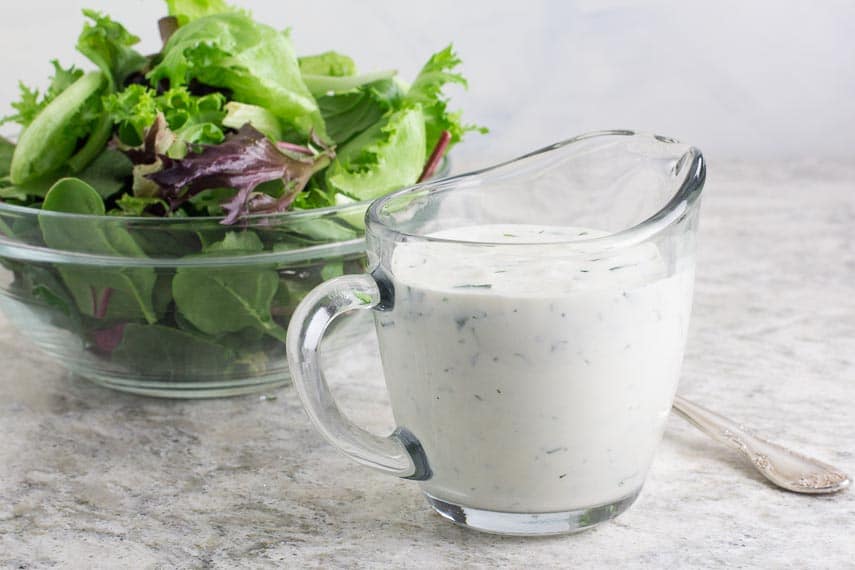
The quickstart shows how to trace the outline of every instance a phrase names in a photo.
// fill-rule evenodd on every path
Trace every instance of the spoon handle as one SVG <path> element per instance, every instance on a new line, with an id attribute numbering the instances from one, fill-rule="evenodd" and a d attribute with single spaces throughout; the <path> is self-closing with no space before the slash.
<path id="1" fill-rule="evenodd" d="M 847 488 L 851 481 L 845 473 L 826 463 L 806 456 L 769 441 L 753 433 L 750 429 L 677 395 L 673 403 L 673 408 L 688 421 L 714 439 L 735 449 L 747 457 L 755 468 L 771 482 L 783 488 L 794 492 L 812 494 L 833 493 Z"/>

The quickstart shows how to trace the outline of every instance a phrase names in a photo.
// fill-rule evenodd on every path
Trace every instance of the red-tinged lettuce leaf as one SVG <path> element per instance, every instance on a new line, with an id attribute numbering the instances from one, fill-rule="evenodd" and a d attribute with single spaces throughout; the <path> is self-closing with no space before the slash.
<path id="1" fill-rule="evenodd" d="M 241 217 L 255 212 L 277 212 L 286 210 L 306 184 L 313 173 L 327 165 L 332 155 L 330 148 L 317 152 L 310 148 L 291 145 L 281 150 L 257 129 L 248 124 L 235 133 L 228 135 L 220 145 L 204 146 L 199 154 L 188 154 L 184 159 L 173 159 L 165 155 L 158 156 L 164 165 L 162 169 L 146 176 L 161 187 L 161 197 L 167 201 L 173 209 L 201 191 L 213 188 L 233 188 L 237 190 L 235 196 L 222 205 L 227 214 L 222 223 L 231 225 Z M 278 197 L 253 192 L 261 183 L 280 179 L 285 185 L 285 191 Z"/>
<path id="2" fill-rule="evenodd" d="M 113 352 L 121 343 L 124 333 L 126 323 L 119 323 L 106 328 L 93 330 L 91 333 L 93 344 L 93 348 L 98 352 L 109 354 Z"/>
<path id="3" fill-rule="evenodd" d="M 138 146 L 126 146 L 118 135 L 111 142 L 111 146 L 121 151 L 133 164 L 132 173 L 133 185 L 132 183 L 133 198 L 140 198 L 150 200 L 157 198 L 160 193 L 160 186 L 146 176 L 162 169 L 163 165 L 159 157 L 170 153 L 170 149 L 176 146 L 177 140 L 176 135 L 169 128 L 163 113 L 158 112 L 153 123 L 145 131 L 142 144 Z M 143 209 L 149 214 L 164 216 L 171 210 L 165 202 L 152 201 Z M 136 201 L 134 208 L 142 202 Z M 119 204 L 123 211 L 126 209 Z"/>

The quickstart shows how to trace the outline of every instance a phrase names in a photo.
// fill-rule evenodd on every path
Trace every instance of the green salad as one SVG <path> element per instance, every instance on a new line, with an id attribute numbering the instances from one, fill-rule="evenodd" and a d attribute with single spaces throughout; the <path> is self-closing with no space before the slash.
<path id="1" fill-rule="evenodd" d="M 372 199 L 430 176 L 443 155 L 469 131 L 484 129 L 462 123 L 459 113 L 449 111 L 443 87 L 467 82 L 455 69 L 461 63 L 450 46 L 432 55 L 411 84 L 404 83 L 393 71 L 358 73 L 352 58 L 335 52 L 298 57 L 289 35 L 252 19 L 248 13 L 217 0 L 167 0 L 169 15 L 158 22 L 164 46 L 157 54 L 143 55 L 133 48 L 140 40 L 119 23 L 100 13 L 84 9 L 87 20 L 75 47 L 98 68 L 90 72 L 52 62 L 55 72 L 43 94 L 22 84 L 20 100 L 12 105 L 16 113 L 2 119 L 23 127 L 16 145 L 0 140 L 0 200 L 13 204 L 61 210 L 77 201 L 51 194 L 73 193 L 80 201 L 102 199 L 105 216 L 222 216 L 222 224 L 232 224 L 249 215 L 326 207 Z"/>
<path id="2" fill-rule="evenodd" d="M 333 52 L 298 57 L 288 34 L 253 20 L 248 13 L 217 0 L 167 0 L 168 15 L 158 22 L 164 46 L 157 54 L 143 55 L 133 48 L 139 39 L 110 17 L 88 10 L 76 48 L 93 63 L 91 72 L 53 62 L 54 75 L 44 92 L 23 86 L 13 114 L 3 120 L 22 126 L 16 144 L 0 138 L 0 201 L 17 207 L 0 208 L 0 262 L 11 276 L 0 298 L 26 307 L 20 322 L 46 349 L 79 373 L 115 383 L 147 380 L 221 385 L 283 376 L 285 332 L 290 316 L 306 293 L 327 278 L 365 270 L 365 256 L 356 242 L 363 234 L 364 202 L 432 176 L 441 158 L 469 132 L 485 130 L 462 122 L 459 113 L 450 111 L 444 87 L 467 82 L 456 70 L 461 62 L 449 46 L 432 55 L 409 85 L 390 71 L 358 73 L 352 58 Z M 58 261 L 45 260 L 43 251 L 59 252 Z M 36 209 L 33 216 L 20 215 L 21 206 Z M 156 224 L 158 218 L 185 218 Z M 67 253 L 92 254 L 71 259 Z M 299 210 L 305 215 L 276 215 Z"/>

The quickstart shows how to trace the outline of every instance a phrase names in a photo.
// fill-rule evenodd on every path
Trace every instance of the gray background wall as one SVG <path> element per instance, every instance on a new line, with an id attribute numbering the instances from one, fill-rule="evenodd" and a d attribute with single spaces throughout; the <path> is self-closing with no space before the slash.
<path id="1" fill-rule="evenodd" d="M 475 137 L 456 152 L 457 167 L 485 165 L 590 129 L 632 128 L 669 134 L 701 147 L 710 158 L 787 159 L 803 157 L 849 159 L 855 156 L 855 2 L 850 0 L 784 1 L 767 0 L 679 1 L 584 0 L 569 2 L 538 0 L 496 2 L 436 0 L 429 3 L 380 0 L 362 2 L 241 0 L 258 18 L 279 28 L 290 27 L 299 53 L 309 53 L 333 48 L 351 54 L 363 70 L 397 68 L 404 78 L 411 78 L 430 53 L 453 41 L 464 60 L 470 91 L 454 93 L 454 105 L 465 109 L 466 118 L 491 127 L 490 137 Z M 81 7 L 90 7 L 110 13 L 143 39 L 142 48 L 153 52 L 159 45 L 155 22 L 166 10 L 159 0 L 28 0 L 4 3 L 0 34 L 0 52 L 4 71 L 0 86 L 0 110 L 16 98 L 16 79 L 44 86 L 51 58 L 82 62 L 72 48 L 82 25 Z"/>

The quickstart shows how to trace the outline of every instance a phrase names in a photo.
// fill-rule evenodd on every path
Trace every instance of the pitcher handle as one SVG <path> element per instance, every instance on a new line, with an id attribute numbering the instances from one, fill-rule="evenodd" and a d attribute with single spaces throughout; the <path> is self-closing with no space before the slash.
<path id="1" fill-rule="evenodd" d="M 312 422 L 326 440 L 356 461 L 385 473 L 408 479 L 427 480 L 431 474 L 423 448 L 415 436 L 405 428 L 399 427 L 387 437 L 380 437 L 356 425 L 341 412 L 330 391 L 322 370 L 319 355 L 320 344 L 329 325 L 336 317 L 353 310 L 374 309 L 380 302 L 380 292 L 374 278 L 367 274 L 342 276 L 325 282 L 314 289 L 301 301 L 290 319 L 286 342 L 287 354 L 292 380 L 302 404 Z"/>

